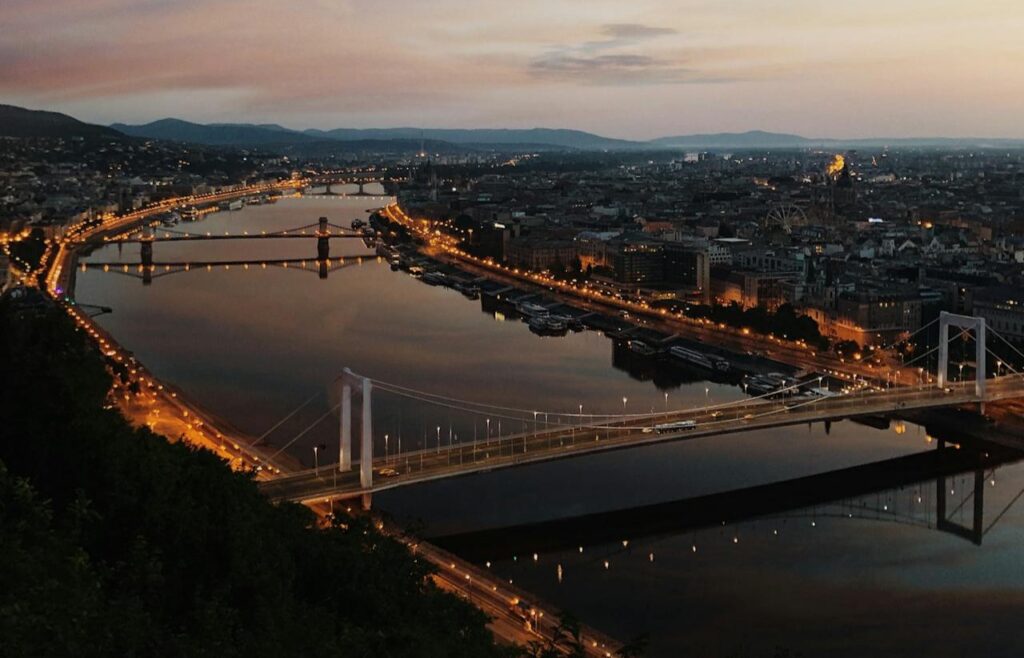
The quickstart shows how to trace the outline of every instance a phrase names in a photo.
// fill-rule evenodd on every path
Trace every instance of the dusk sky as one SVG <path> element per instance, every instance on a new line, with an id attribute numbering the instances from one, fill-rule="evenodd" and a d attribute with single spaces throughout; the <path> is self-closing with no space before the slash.
<path id="1" fill-rule="evenodd" d="M 289 127 L 570 127 L 626 138 L 756 129 L 834 137 L 897 136 L 961 136 L 1024 137 L 1024 4 L 1019 0 L 865 0 L 842 2 L 811 0 L 537 0 L 457 2 L 453 0 L 208 0 L 5 0 L 0 5 L 0 102 L 63 111 L 92 122 L 144 122 L 168 116 L 203 122 L 277 122 Z"/>

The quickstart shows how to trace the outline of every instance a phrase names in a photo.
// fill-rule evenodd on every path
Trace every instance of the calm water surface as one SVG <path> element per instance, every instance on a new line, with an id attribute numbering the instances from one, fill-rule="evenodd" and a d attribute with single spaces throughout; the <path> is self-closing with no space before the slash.
<path id="1" fill-rule="evenodd" d="M 358 242 L 332 241 L 332 257 L 346 255 L 346 265 L 320 280 L 314 268 L 315 240 L 262 240 L 256 241 L 155 244 L 155 262 L 311 258 L 307 269 L 251 266 L 194 270 L 157 277 L 149 287 L 132 275 L 94 270 L 78 273 L 76 296 L 82 302 L 114 307 L 98 321 L 159 377 L 175 384 L 220 416 L 253 435 L 261 435 L 305 401 L 309 403 L 267 438 L 311 466 L 315 444 L 337 451 L 335 378 L 344 366 L 381 380 L 458 398 L 552 412 L 616 413 L 639 412 L 738 399 L 743 394 L 734 386 L 699 381 L 661 389 L 614 366 L 612 341 L 593 331 L 540 339 L 520 321 L 503 321 L 453 290 L 429 286 L 382 263 Z M 938 527 L 936 481 L 711 528 L 605 541 L 596 545 L 498 557 L 491 564 L 495 571 L 619 638 L 649 634 L 652 655 L 772 655 L 776 646 L 805 655 L 1022 655 L 1024 636 L 1014 619 L 1024 603 L 1024 513 L 1013 502 L 1024 486 L 1023 468 L 1012 463 L 984 472 L 984 526 L 996 521 L 979 545 Z M 428 534 L 441 535 L 681 500 L 933 450 L 922 428 L 910 426 L 904 434 L 843 422 L 830 429 L 799 427 L 662 445 L 449 480 L 377 495 L 374 506 L 425 523 Z M 484 438 L 486 420 L 380 393 L 375 396 L 375 451 L 388 453 L 435 444 Z M 310 197 L 219 213 L 174 229 L 202 233 L 274 231 L 313 223 L 321 214 L 344 226 L 381 200 Z M 972 528 L 974 472 L 949 477 L 948 516 Z M 100 248 L 86 260 L 138 262 L 138 245 Z M 521 423 L 494 417 L 491 433 L 521 431 Z M 321 423 L 293 442 L 293 438 L 322 416 Z"/>

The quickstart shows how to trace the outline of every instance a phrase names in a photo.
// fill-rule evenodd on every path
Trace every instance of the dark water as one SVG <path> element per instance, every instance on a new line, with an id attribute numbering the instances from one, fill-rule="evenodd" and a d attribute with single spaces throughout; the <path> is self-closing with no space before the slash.
<path id="1" fill-rule="evenodd" d="M 263 240 L 241 242 L 157 243 L 154 261 L 310 258 L 307 269 L 258 266 L 202 269 L 156 277 L 151 285 L 124 274 L 91 270 L 78 273 L 77 299 L 115 308 L 98 320 L 158 376 L 177 385 L 220 416 L 258 436 L 310 398 L 309 404 L 267 438 L 282 447 L 319 418 L 324 419 L 286 449 L 311 466 L 314 446 L 323 443 L 331 455 L 337 446 L 334 380 L 343 367 L 383 380 L 452 397 L 549 412 L 631 413 L 738 399 L 742 394 L 734 385 L 696 382 L 661 389 L 614 365 L 612 342 L 594 331 L 540 339 L 518 321 L 502 321 L 456 291 L 427 285 L 380 262 L 358 242 L 331 242 L 332 257 L 347 255 L 346 265 L 320 280 L 313 265 L 315 240 Z M 1020 507 L 1000 513 L 1024 487 L 1024 469 L 1011 463 L 984 471 L 984 525 L 1000 517 L 980 544 L 937 528 L 935 480 L 795 511 L 775 512 L 771 521 L 730 519 L 728 525 L 613 539 L 615 526 L 595 545 L 519 555 L 495 558 L 492 569 L 620 639 L 648 632 L 653 655 L 770 655 L 777 645 L 807 655 L 1019 655 L 1024 639 L 1011 618 L 1019 609 L 1024 576 Z M 904 434 L 844 422 L 830 429 L 799 427 L 662 445 L 449 480 L 378 495 L 373 504 L 398 516 L 423 520 L 429 534 L 440 535 L 687 499 L 934 450 L 921 427 L 907 426 Z M 394 452 L 421 447 L 485 436 L 486 419 L 381 393 L 375 396 L 375 450 Z M 381 201 L 310 197 L 213 215 L 174 229 L 216 233 L 283 229 L 313 223 L 320 214 L 344 226 Z M 973 526 L 973 469 L 952 477 L 947 512 Z M 98 249 L 88 260 L 137 262 L 138 245 Z M 491 418 L 491 433 L 522 431 L 522 421 Z M 902 511 L 899 519 L 879 508 L 878 501 Z M 853 519 L 835 510 L 857 509 Z"/>

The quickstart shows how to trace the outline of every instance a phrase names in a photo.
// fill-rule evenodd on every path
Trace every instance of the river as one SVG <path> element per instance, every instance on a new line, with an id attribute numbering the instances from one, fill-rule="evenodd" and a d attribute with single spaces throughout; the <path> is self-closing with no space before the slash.
<path id="1" fill-rule="evenodd" d="M 525 409 L 554 413 L 632 413 L 724 402 L 744 396 L 736 385 L 678 379 L 660 387 L 621 368 L 611 340 L 593 330 L 545 338 L 446 287 L 432 287 L 378 259 L 358 241 L 332 240 L 331 257 L 345 256 L 345 265 L 320 278 L 316 272 L 314 239 L 155 243 L 154 262 L 255 261 L 250 265 L 217 266 L 164 274 L 158 269 L 150 286 L 116 268 L 78 272 L 77 300 L 114 309 L 96 320 L 155 373 L 247 433 L 260 436 L 304 403 L 298 412 L 266 438 L 311 467 L 315 458 L 328 462 L 337 451 L 336 378 L 345 366 L 373 378 L 445 396 Z M 487 560 L 496 572 L 619 639 L 648 634 L 651 655 L 772 656 L 778 646 L 794 655 L 920 655 L 1010 655 L 1024 652 L 1024 634 L 1005 635 L 1024 599 L 1024 511 L 1012 504 L 979 544 L 938 528 L 936 480 L 924 482 L 749 519 L 659 532 L 637 538 L 605 536 L 584 548 L 564 546 Z M 798 427 L 666 444 L 459 478 L 376 495 L 373 505 L 405 520 L 416 519 L 432 537 L 690 499 L 935 450 L 923 428 L 912 425 L 883 430 L 843 421 L 830 427 Z M 374 398 L 375 451 L 401 459 L 400 451 L 531 429 L 496 413 L 490 420 L 380 392 Z M 273 231 L 311 224 L 320 216 L 345 226 L 385 200 L 311 196 L 210 215 L 172 230 L 214 234 Z M 986 526 L 1024 487 L 1024 468 L 1011 462 L 983 472 Z M 951 489 L 945 508 L 960 525 L 973 525 L 974 471 L 966 468 L 943 483 Z M 138 262 L 137 244 L 96 249 L 85 262 Z M 309 257 L 308 265 L 261 267 L 256 260 Z"/>

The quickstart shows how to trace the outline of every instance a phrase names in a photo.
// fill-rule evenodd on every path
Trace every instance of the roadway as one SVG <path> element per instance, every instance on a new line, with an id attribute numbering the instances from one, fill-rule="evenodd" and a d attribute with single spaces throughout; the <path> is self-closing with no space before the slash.
<path id="1" fill-rule="evenodd" d="M 697 438 L 863 416 L 886 415 L 914 410 L 978 403 L 973 382 L 958 382 L 941 389 L 927 385 L 881 389 L 865 386 L 851 393 L 815 398 L 756 399 L 701 408 L 635 415 L 595 422 L 580 418 L 578 425 L 560 425 L 551 429 L 409 452 L 373 460 L 374 481 L 368 489 L 361 486 L 357 470 L 341 472 L 333 465 L 296 473 L 260 484 L 263 491 L 273 499 L 300 501 L 349 498 L 417 483 L 520 465 L 676 440 Z M 1015 375 L 989 380 L 985 401 L 1024 397 L 1024 375 Z M 693 423 L 690 427 L 658 431 L 656 425 L 682 422 Z"/>

